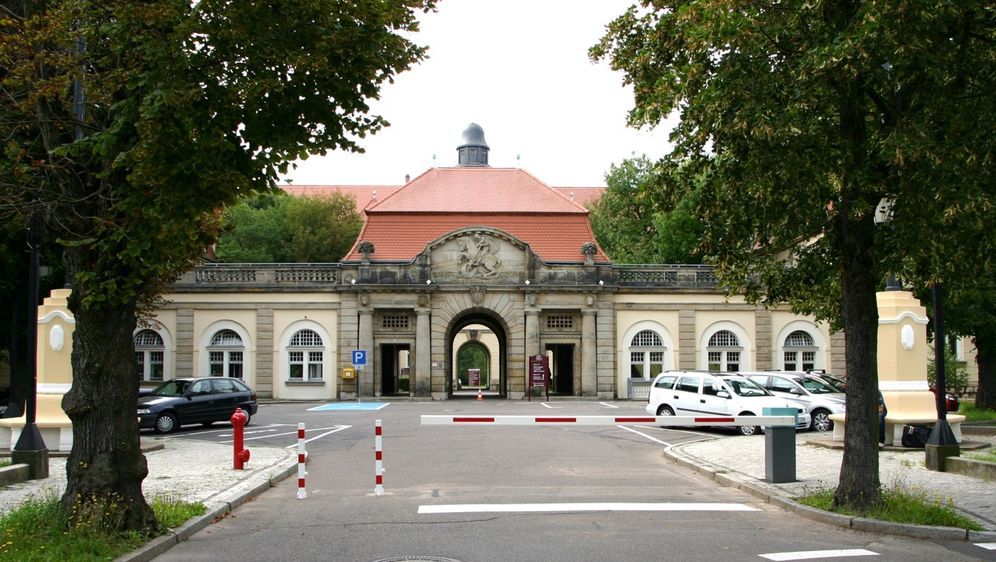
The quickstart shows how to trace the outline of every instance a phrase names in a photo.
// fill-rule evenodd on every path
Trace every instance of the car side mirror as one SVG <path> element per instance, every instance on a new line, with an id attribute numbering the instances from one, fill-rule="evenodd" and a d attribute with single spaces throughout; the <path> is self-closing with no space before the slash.
<path id="1" fill-rule="evenodd" d="M 795 387 L 792 388 L 788 391 L 792 394 L 797 395 L 802 395 L 803 393 L 799 388 Z"/>
<path id="2" fill-rule="evenodd" d="M 727 391 L 723 390 L 719 390 L 716 395 L 721 398 L 722 398 L 730 399 L 730 395 Z"/>

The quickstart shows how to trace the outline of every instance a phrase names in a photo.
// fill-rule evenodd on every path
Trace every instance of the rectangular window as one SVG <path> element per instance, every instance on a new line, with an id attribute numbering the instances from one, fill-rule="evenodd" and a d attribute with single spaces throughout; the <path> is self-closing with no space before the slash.
<path id="1" fill-rule="evenodd" d="M 739 371 L 740 352 L 729 351 L 725 353 L 727 354 L 726 369 L 729 371 Z"/>
<path id="2" fill-rule="evenodd" d="M 631 372 L 630 374 L 631 378 L 644 378 L 644 352 L 631 352 L 630 355 Z"/>
<path id="3" fill-rule="evenodd" d="M 382 328 L 409 329 L 409 315 L 384 315 L 382 318 Z"/>
<path id="4" fill-rule="evenodd" d="M 549 315 L 547 318 L 547 329 L 573 329 L 574 324 L 573 321 L 573 317 L 569 315 Z"/>
<path id="5" fill-rule="evenodd" d="M 233 351 L 229 353 L 229 363 L 228 376 L 234 378 L 243 379 L 243 366 L 242 362 L 244 353 Z"/>
<path id="6" fill-rule="evenodd" d="M 143 352 L 135 352 L 136 360 L 137 374 L 139 381 L 143 380 L 145 375 L 144 354 Z"/>
<path id="7" fill-rule="evenodd" d="M 808 351 L 806 352 L 802 352 L 802 356 L 803 370 L 807 371 L 815 369 L 815 352 Z"/>
<path id="8" fill-rule="evenodd" d="M 213 351 L 209 353 L 210 371 L 210 376 L 224 376 L 224 353 Z"/>
<path id="9" fill-rule="evenodd" d="M 784 369 L 787 371 L 793 371 L 797 370 L 796 365 L 796 361 L 797 353 L 792 351 L 785 351 L 784 354 Z"/>
<path id="10" fill-rule="evenodd" d="M 291 351 L 289 354 L 289 363 L 290 368 L 289 375 L 291 379 L 301 379 L 303 376 L 303 351 Z"/>
<path id="11" fill-rule="evenodd" d="M 149 353 L 150 359 L 150 367 L 149 378 L 153 381 L 163 381 L 164 363 L 164 352 L 160 351 L 153 351 Z"/>
<path id="12" fill-rule="evenodd" d="M 711 352 L 711 350 L 708 354 L 708 370 L 716 372 L 718 371 L 722 371 L 722 352 Z"/>
<path id="13" fill-rule="evenodd" d="M 308 372 L 309 380 L 321 380 L 323 376 L 322 370 L 323 352 L 317 351 L 307 352 L 309 357 L 308 364 Z"/>

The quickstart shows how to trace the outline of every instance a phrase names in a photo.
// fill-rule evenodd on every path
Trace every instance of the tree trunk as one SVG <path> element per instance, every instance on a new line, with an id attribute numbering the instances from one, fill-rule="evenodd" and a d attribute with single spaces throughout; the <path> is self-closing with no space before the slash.
<path id="1" fill-rule="evenodd" d="M 136 420 L 138 381 L 134 369 L 135 362 L 133 332 L 136 325 L 135 306 L 104 307 L 98 310 L 83 309 L 80 304 L 84 290 L 74 289 L 68 303 L 76 318 L 72 352 L 73 384 L 63 401 L 63 406 L 73 423 L 74 445 L 67 462 L 67 488 L 61 500 L 73 526 L 93 525 L 96 517 L 102 525 L 121 530 L 137 531 L 149 536 L 159 528 L 154 513 L 142 494 L 142 482 L 148 473 L 147 462 L 140 449 L 139 429 Z"/>
<path id="2" fill-rule="evenodd" d="M 994 377 L 994 367 L 996 367 L 996 337 L 989 333 L 979 333 L 974 336 L 973 340 L 976 347 L 978 372 L 978 382 L 974 405 L 978 408 L 986 408 L 996 410 L 996 377 Z"/>
<path id="3" fill-rule="evenodd" d="M 836 218 L 838 223 L 836 244 L 841 266 L 842 312 L 845 333 L 846 365 L 847 371 L 845 444 L 838 484 L 833 501 L 833 506 L 848 505 L 862 511 L 881 503 L 878 449 L 878 386 L 877 363 L 878 315 L 876 296 L 875 265 L 871 254 L 875 237 L 873 216 L 865 203 L 864 184 L 867 180 L 867 136 L 862 88 L 858 82 L 841 85 L 838 91 L 840 98 L 840 134 L 847 151 L 839 209 Z"/>

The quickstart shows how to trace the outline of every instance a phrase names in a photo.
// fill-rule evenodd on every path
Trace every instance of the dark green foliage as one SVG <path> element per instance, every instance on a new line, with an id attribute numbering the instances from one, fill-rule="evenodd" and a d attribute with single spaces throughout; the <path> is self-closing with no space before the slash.
<path id="1" fill-rule="evenodd" d="M 132 411 L 119 406 L 135 398 L 138 383 L 133 374 L 133 335 L 137 318 L 179 274 L 189 269 L 216 238 L 222 209 L 244 194 L 272 190 L 279 175 L 296 159 L 336 149 L 359 150 L 358 140 L 388 124 L 382 117 L 369 114 L 368 100 L 377 98 L 381 86 L 425 57 L 425 50 L 411 42 L 409 32 L 417 31 L 416 12 L 433 8 L 434 0 L 379 1 L 293 0 L 266 2 L 135 0 L 8 0 L 0 13 L 0 218 L 43 216 L 50 236 L 63 246 L 66 271 L 74 289 L 68 302 L 77 322 L 73 338 L 73 386 L 62 403 L 73 424 L 75 446 L 67 463 L 67 488 L 62 500 L 68 512 L 108 497 L 121 497 L 121 528 L 154 532 L 157 522 L 141 495 L 141 482 L 147 472 Z"/>
<path id="2" fill-rule="evenodd" d="M 266 193 L 248 199 L 226 209 L 223 215 L 221 233 L 218 240 L 216 252 L 219 260 L 225 262 L 262 263 L 313 262 L 326 263 L 340 261 L 351 247 L 362 225 L 362 220 L 355 209 L 355 199 L 339 193 L 318 197 L 305 196 L 294 197 L 279 193 Z"/>
<path id="3" fill-rule="evenodd" d="M 697 248 L 703 232 L 703 225 L 695 213 L 701 182 L 687 170 L 680 168 L 665 168 L 652 162 L 646 156 L 627 160 L 612 166 L 606 177 L 608 189 L 591 207 L 590 221 L 599 243 L 616 263 L 701 263 Z"/>
<path id="4" fill-rule="evenodd" d="M 845 331 L 847 384 L 847 436 L 836 502 L 861 508 L 877 503 L 880 493 L 875 428 L 877 385 L 877 309 L 874 295 L 890 272 L 917 286 L 952 280 L 962 263 L 986 263 L 980 272 L 990 272 L 996 234 L 991 227 L 996 189 L 994 178 L 996 111 L 996 17 L 992 3 L 985 0 L 826 2 L 775 4 L 669 0 L 630 10 L 609 24 L 605 38 L 590 51 L 594 58 L 608 58 L 634 90 L 636 104 L 630 115 L 631 124 L 654 126 L 674 113 L 681 119 L 672 136 L 675 148 L 664 164 L 708 171 L 696 214 L 705 222 L 702 250 L 707 261 L 716 264 L 723 285 L 745 293 L 751 302 L 790 303 L 796 311 L 810 313 Z M 884 198 L 892 202 L 889 225 L 876 225 L 874 210 Z"/>

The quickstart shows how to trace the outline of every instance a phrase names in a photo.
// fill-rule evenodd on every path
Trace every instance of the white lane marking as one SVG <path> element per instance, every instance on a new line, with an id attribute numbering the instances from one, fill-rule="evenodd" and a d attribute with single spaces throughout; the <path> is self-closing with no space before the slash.
<path id="1" fill-rule="evenodd" d="M 665 442 L 645 434 L 641 432 L 626 426 L 619 425 L 615 427 L 632 432 L 644 438 L 657 443 L 663 445 L 671 448 L 672 444 Z"/>
<path id="2" fill-rule="evenodd" d="M 790 552 L 763 554 L 759 555 L 760 557 L 775 561 L 787 561 L 845 557 L 868 556 L 878 556 L 879 554 L 875 552 L 863 549 L 845 549 L 841 550 L 827 550 Z"/>
<path id="3" fill-rule="evenodd" d="M 274 428 L 269 429 L 251 430 L 245 430 L 243 435 L 252 435 L 262 433 L 272 433 L 278 430 Z M 216 435 L 219 437 L 233 437 L 235 433 L 224 433 Z"/>
<path id="4" fill-rule="evenodd" d="M 536 503 L 532 504 L 474 504 L 452 505 L 423 505 L 418 508 L 418 514 L 476 513 L 545 512 L 579 512 L 602 511 L 758 511 L 758 509 L 744 504 L 730 503 Z"/>
<path id="5" fill-rule="evenodd" d="M 319 435 L 314 436 L 305 440 L 305 444 L 310 442 L 326 436 L 352 427 L 353 426 L 348 425 L 343 426 L 339 426 L 331 430 L 326 432 Z M 294 448 L 299 445 L 295 443 L 286 447 L 287 449 Z M 382 471 L 387 469 L 382 467 Z"/>
<path id="6" fill-rule="evenodd" d="M 548 404 L 545 402 L 540 402 L 542 403 L 540 404 L 549 409 L 561 409 L 564 407 L 558 407 L 552 406 Z"/>
<path id="7" fill-rule="evenodd" d="M 988 550 L 996 550 L 996 543 L 975 543 L 975 545 Z"/>
<path id="8" fill-rule="evenodd" d="M 246 441 L 261 439 L 278 436 L 293 435 L 297 435 L 297 430 L 281 433 L 272 433 L 267 435 L 255 437 L 250 437 L 243 439 Z M 328 433 L 332 433 L 352 427 L 348 425 L 344 426 L 340 426 L 334 426 L 319 428 L 315 428 L 306 430 L 310 432 L 329 430 L 335 430 Z M 320 436 L 314 437 L 311 439 L 307 439 L 306 442 L 328 434 L 327 433 Z M 222 441 L 223 444 L 229 444 L 233 442 L 229 440 L 227 441 Z M 292 446 L 297 446 L 296 443 Z"/>
<path id="9" fill-rule="evenodd" d="M 599 404 L 610 408 L 614 408 L 618 409 L 619 407 L 615 405 L 604 402 L 599 402 Z"/>

